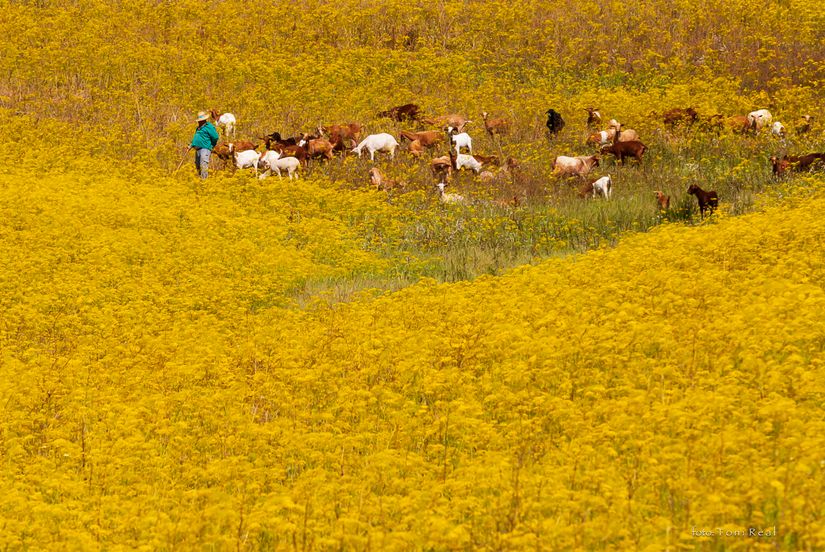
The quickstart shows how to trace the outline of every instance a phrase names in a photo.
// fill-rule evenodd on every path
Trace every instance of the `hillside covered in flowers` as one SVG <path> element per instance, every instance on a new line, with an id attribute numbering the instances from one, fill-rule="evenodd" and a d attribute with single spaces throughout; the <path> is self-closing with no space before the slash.
<path id="1" fill-rule="evenodd" d="M 607 3 L 489 2 L 288 2 L 252 8 L 243 2 L 47 1 L 10 3 L 0 12 L 0 133 L 0 547 L 6 550 L 825 550 L 822 490 L 825 486 L 825 173 L 815 165 L 776 175 L 770 158 L 824 151 L 825 20 L 816 2 Z M 416 123 L 383 118 L 378 112 L 408 102 L 417 102 L 428 117 L 463 113 L 478 154 L 514 160 L 489 178 L 458 169 L 444 180 L 460 201 L 444 202 L 429 160 L 448 151 L 446 144 L 418 159 L 403 143 L 393 159 L 345 154 L 300 166 L 298 179 L 260 178 L 214 159 L 208 180 L 197 179 L 187 149 L 197 111 L 214 108 L 238 115 L 238 138 L 257 141 L 272 131 L 299 136 L 331 123 L 358 121 L 369 133 L 422 129 Z M 582 195 L 580 178 L 562 178 L 553 170 L 556 156 L 592 154 L 587 106 L 638 131 L 648 150 L 642 161 L 616 162 L 606 155 L 591 175 L 612 177 L 611 198 Z M 736 131 L 713 122 L 767 108 L 788 133 Z M 703 218 L 687 189 L 692 183 L 719 192 L 720 208 Z M 667 125 L 663 113 L 688 106 L 699 112 L 694 125 Z M 563 113 L 568 125 L 549 137 L 544 122 L 549 107 Z M 508 134 L 487 133 L 482 112 L 508 119 Z M 396 187 L 379 190 L 368 180 L 371 167 L 379 167 Z M 670 196 L 669 208 L 657 204 L 654 190 Z"/>

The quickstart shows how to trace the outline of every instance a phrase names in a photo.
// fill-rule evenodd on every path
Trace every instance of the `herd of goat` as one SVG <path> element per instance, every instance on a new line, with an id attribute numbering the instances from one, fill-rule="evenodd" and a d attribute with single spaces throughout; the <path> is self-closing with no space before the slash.
<path id="1" fill-rule="evenodd" d="M 243 140 L 235 142 L 236 118 L 231 113 L 210 112 L 216 123 L 232 141 L 219 143 L 213 152 L 225 162 L 231 161 L 235 169 L 254 168 L 257 176 L 262 179 L 274 172 L 280 176 L 284 170 L 291 180 L 311 159 L 330 160 L 337 154 L 356 153 L 359 157 L 366 152 L 374 162 L 376 153 L 386 153 L 392 160 L 401 143 L 389 133 L 371 134 L 362 139 L 362 124 L 350 123 L 319 127 L 314 135 L 307 133 L 285 139 L 277 131 L 262 137 L 262 144 Z M 408 152 L 416 158 L 447 143 L 449 154 L 430 158 L 430 167 L 438 182 L 436 186 L 441 201 L 447 203 L 464 203 L 464 197 L 444 191 L 453 171 L 469 170 L 480 176 L 483 182 L 496 182 L 497 175 L 508 174 L 519 164 L 511 157 L 501 164 L 498 155 L 486 156 L 473 153 L 473 140 L 464 127 L 472 122 L 462 115 L 456 114 L 427 118 L 417 104 L 405 104 L 377 113 L 378 117 L 436 127 L 442 130 L 399 131 L 400 142 L 409 141 Z M 598 153 L 588 156 L 557 156 L 553 162 L 553 175 L 560 177 L 578 177 L 584 182 L 579 192 L 581 197 L 611 197 L 613 185 L 610 175 L 588 181 L 588 176 L 603 155 L 613 155 L 619 164 L 634 158 L 639 164 L 648 149 L 635 129 L 623 128 L 614 118 L 609 121 L 605 130 L 596 130 L 603 124 L 599 108 L 585 108 L 587 115 L 586 126 L 592 130 L 586 141 L 598 147 Z M 743 116 L 716 115 L 702 118 L 694 108 L 676 108 L 661 115 L 664 125 L 672 127 L 701 124 L 709 129 L 756 133 L 767 129 L 778 138 L 785 139 L 786 129 L 782 123 L 775 121 L 768 110 L 760 109 Z M 770 157 L 774 175 L 779 176 L 789 171 L 803 171 L 825 167 L 825 153 L 811 153 L 806 155 Z M 693 183 L 686 192 L 696 197 L 702 217 L 716 209 L 719 199 L 716 191 L 705 191 Z M 492 118 L 484 111 L 481 118 L 485 130 L 494 141 L 510 132 L 512 125 L 506 118 Z M 400 184 L 386 178 L 378 167 L 372 167 L 369 172 L 370 183 L 378 189 L 390 189 Z M 550 137 L 557 135 L 565 125 L 564 117 L 553 109 L 548 109 L 546 125 Z M 796 133 L 803 134 L 811 130 L 813 116 L 803 115 L 796 127 Z M 668 211 L 671 199 L 658 189 L 655 193 L 660 210 Z"/>

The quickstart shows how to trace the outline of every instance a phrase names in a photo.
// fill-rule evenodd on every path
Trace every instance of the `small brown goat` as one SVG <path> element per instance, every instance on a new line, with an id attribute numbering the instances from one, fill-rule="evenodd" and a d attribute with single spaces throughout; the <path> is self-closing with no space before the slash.
<path id="1" fill-rule="evenodd" d="M 324 158 L 328 160 L 332 160 L 334 156 L 333 152 L 334 148 L 333 144 L 325 138 L 315 138 L 305 134 L 299 145 L 303 147 L 306 151 L 308 158 Z"/>
<path id="2" fill-rule="evenodd" d="M 668 211 L 670 208 L 670 196 L 665 195 L 662 191 L 654 191 L 660 211 Z"/>
<path id="3" fill-rule="evenodd" d="M 410 142 L 409 149 L 410 154 L 415 158 L 419 158 L 423 153 L 424 147 L 419 140 L 414 140 Z"/>
<path id="4" fill-rule="evenodd" d="M 400 183 L 395 180 L 387 179 L 383 174 L 378 167 L 372 167 L 369 171 L 370 181 L 377 191 L 378 190 L 390 191 L 397 188 L 402 189 L 405 187 Z"/>
<path id="5" fill-rule="evenodd" d="M 672 128 L 680 125 L 689 126 L 696 122 L 699 116 L 697 111 L 692 108 L 688 108 L 684 109 L 680 108 L 672 109 L 663 114 L 663 119 L 664 123 Z"/>
<path id="6" fill-rule="evenodd" d="M 273 144 L 272 149 L 279 152 L 282 157 L 296 157 L 302 165 L 307 165 L 307 152 L 305 148 L 297 145 L 285 145 Z"/>
<path id="7" fill-rule="evenodd" d="M 599 153 L 606 154 L 611 154 L 615 156 L 620 163 L 624 164 L 625 157 L 633 157 L 640 163 L 643 155 L 648 148 L 642 143 L 638 141 L 629 141 L 627 142 L 617 142 L 613 144 L 602 146 Z"/>
<path id="8" fill-rule="evenodd" d="M 408 121 L 419 121 L 421 117 L 421 109 L 419 105 L 411 103 L 393 107 L 388 110 L 377 113 L 377 117 L 385 117 L 399 122 Z"/>
<path id="9" fill-rule="evenodd" d="M 694 195 L 697 199 L 699 205 L 701 217 L 703 220 L 705 213 L 707 209 L 710 215 L 712 215 L 714 211 L 718 206 L 718 195 L 716 191 L 705 191 L 695 184 L 691 184 L 687 191 L 688 194 Z"/>
<path id="10" fill-rule="evenodd" d="M 489 119 L 486 111 L 482 113 L 482 117 L 485 129 L 490 136 L 499 135 L 499 136 L 509 133 L 510 123 L 507 119 L 502 118 Z"/>
<path id="11" fill-rule="evenodd" d="M 490 165 L 499 166 L 499 161 L 498 156 L 493 155 L 491 156 L 487 156 L 475 154 L 471 156 L 481 164 L 485 166 Z"/>
<path id="12" fill-rule="evenodd" d="M 446 156 L 436 157 L 431 160 L 431 169 L 435 176 L 443 176 L 449 177 L 451 174 L 454 167 L 452 161 L 451 156 L 445 155 Z"/>
<path id="13" fill-rule="evenodd" d="M 601 123 L 601 116 L 598 110 L 599 108 L 588 107 L 584 109 L 588 114 L 587 122 L 586 123 L 587 127 L 592 129 L 597 128 Z"/>
<path id="14" fill-rule="evenodd" d="M 589 182 L 585 182 L 579 189 L 577 193 L 579 197 L 583 199 L 594 196 L 594 188 L 593 184 L 594 180 Z"/>
<path id="15" fill-rule="evenodd" d="M 421 119 L 426 124 L 442 128 L 451 127 L 462 133 L 466 124 L 473 122 L 462 115 L 454 113 L 451 114 Z"/>
<path id="16" fill-rule="evenodd" d="M 241 141 L 226 143 L 228 142 L 219 142 L 213 150 L 213 154 L 225 164 L 227 162 L 233 159 L 235 153 L 250 150 L 257 150 L 259 146 L 250 141 L 242 140 Z"/>

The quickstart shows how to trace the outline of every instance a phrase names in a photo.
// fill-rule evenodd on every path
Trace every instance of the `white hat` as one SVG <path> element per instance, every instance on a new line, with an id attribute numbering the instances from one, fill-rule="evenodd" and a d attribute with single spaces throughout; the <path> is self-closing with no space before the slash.
<path id="1" fill-rule="evenodd" d="M 198 114 L 197 118 L 197 122 L 204 121 L 208 120 L 209 116 L 209 114 L 208 113 L 204 111 L 200 111 Z"/>

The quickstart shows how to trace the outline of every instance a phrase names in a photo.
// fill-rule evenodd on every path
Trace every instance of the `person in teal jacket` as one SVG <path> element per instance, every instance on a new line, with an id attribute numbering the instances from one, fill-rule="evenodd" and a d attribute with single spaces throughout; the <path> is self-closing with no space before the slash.
<path id="1" fill-rule="evenodd" d="M 194 135 L 189 149 L 195 149 L 195 166 L 202 179 L 208 178 L 208 169 L 211 153 L 219 139 L 219 135 L 214 125 L 208 121 L 209 116 L 207 112 L 200 111 L 197 118 L 198 127 Z"/>

